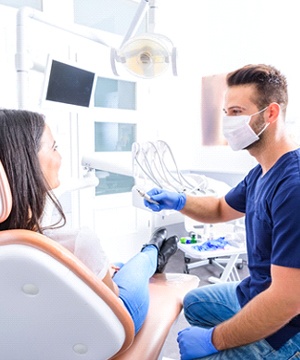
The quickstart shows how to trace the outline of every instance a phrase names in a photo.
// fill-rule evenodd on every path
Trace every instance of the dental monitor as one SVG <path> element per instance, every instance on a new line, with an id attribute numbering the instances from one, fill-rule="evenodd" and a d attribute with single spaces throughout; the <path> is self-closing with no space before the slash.
<path id="1" fill-rule="evenodd" d="M 95 72 L 87 70 L 76 64 L 58 61 L 49 57 L 45 72 L 43 89 L 41 103 L 41 107 L 48 107 L 57 103 L 68 105 L 83 107 L 90 107 L 94 92 L 96 75 Z"/>

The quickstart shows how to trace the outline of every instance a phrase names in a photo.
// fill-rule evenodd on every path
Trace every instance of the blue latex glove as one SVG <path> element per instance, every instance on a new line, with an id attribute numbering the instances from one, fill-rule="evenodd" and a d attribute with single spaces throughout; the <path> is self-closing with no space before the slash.
<path id="1" fill-rule="evenodd" d="M 212 343 L 212 335 L 214 328 L 208 329 L 201 328 L 196 326 L 192 326 L 183 330 L 178 333 L 177 341 L 179 345 L 181 360 L 185 360 L 196 359 L 213 354 L 217 353 L 218 351 Z"/>
<path id="2" fill-rule="evenodd" d="M 160 204 L 155 204 L 151 203 L 144 199 L 144 202 L 145 206 L 156 212 L 163 210 L 177 210 L 177 211 L 181 210 L 184 206 L 186 202 L 186 194 L 184 193 L 171 192 L 166 190 L 163 190 L 158 188 L 154 188 L 147 192 L 147 193 L 151 198 Z"/>

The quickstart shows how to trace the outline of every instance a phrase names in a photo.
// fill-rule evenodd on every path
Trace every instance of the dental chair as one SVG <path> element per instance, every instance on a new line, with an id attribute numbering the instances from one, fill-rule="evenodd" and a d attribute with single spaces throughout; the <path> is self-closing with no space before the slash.
<path id="1" fill-rule="evenodd" d="M 181 312 L 183 296 L 191 289 L 197 287 L 199 279 L 195 276 L 184 274 L 155 274 L 149 283 L 150 293 L 150 306 L 148 315 L 140 332 L 134 338 L 134 327 L 131 317 L 117 296 L 67 249 L 43 235 L 27 230 L 16 229 L 0 231 L 0 358 L 7 360 L 104 360 L 108 359 L 123 360 L 131 360 L 135 359 L 152 360 L 159 359 L 165 340 L 172 325 Z M 1 163 L 0 164 L 0 222 L 5 221 L 11 212 L 12 198 L 8 181 Z"/>

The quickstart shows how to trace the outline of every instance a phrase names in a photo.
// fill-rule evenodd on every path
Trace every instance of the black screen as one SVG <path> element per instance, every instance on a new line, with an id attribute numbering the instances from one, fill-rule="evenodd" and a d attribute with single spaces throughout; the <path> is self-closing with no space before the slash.
<path id="1" fill-rule="evenodd" d="M 46 99 L 48 100 L 80 106 L 89 107 L 94 81 L 95 73 L 84 70 L 64 63 L 53 60 L 52 62 L 48 85 Z"/>

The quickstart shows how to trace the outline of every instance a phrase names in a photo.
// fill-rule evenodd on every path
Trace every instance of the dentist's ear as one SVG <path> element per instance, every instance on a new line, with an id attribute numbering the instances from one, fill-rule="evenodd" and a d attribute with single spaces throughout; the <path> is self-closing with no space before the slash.
<path id="1" fill-rule="evenodd" d="M 279 104 L 275 102 L 274 102 L 269 105 L 267 111 L 266 109 L 267 118 L 267 122 L 271 124 L 277 120 L 280 114 L 281 109 Z"/>

